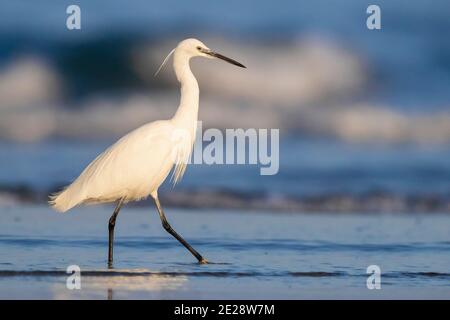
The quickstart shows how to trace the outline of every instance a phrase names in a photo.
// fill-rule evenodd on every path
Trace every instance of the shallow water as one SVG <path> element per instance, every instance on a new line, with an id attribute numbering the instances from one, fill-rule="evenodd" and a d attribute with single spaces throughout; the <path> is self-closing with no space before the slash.
<path id="1" fill-rule="evenodd" d="M 115 270 L 106 270 L 107 240 L 107 224 L 112 208 L 107 206 L 79 208 L 68 214 L 58 214 L 43 206 L 26 206 L 2 207 L 0 218 L 0 298 L 28 298 L 95 299 L 148 298 L 433 298 L 450 298 L 450 244 L 449 215 L 429 214 L 418 215 L 292 214 L 246 212 L 214 210 L 192 211 L 167 208 L 167 215 L 174 228 L 213 264 L 198 265 L 190 254 L 162 229 L 156 212 L 150 203 L 148 209 L 126 207 L 119 216 L 116 227 L 115 258 Z M 81 290 L 67 290 L 65 269 L 74 263 L 81 268 Z M 366 268 L 375 264 L 381 268 L 381 290 L 368 290 Z"/>

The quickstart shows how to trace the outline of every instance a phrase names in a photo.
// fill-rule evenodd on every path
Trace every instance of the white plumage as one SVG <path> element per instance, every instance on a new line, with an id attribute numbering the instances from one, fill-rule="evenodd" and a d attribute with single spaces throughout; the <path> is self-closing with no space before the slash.
<path id="1" fill-rule="evenodd" d="M 124 198 L 124 202 L 140 200 L 149 196 L 156 197 L 158 188 L 166 178 L 173 166 L 176 165 L 174 172 L 174 183 L 178 182 L 182 177 L 188 159 L 192 150 L 197 122 L 199 99 L 199 90 L 197 82 L 190 69 L 189 64 L 190 57 L 206 55 L 195 48 L 199 46 L 207 49 L 205 45 L 196 39 L 188 39 L 181 42 L 174 51 L 174 67 L 177 77 L 181 84 L 181 99 L 179 107 L 173 119 L 152 122 L 144 125 L 127 134 L 93 160 L 75 181 L 61 192 L 51 196 L 49 202 L 57 211 L 64 212 L 78 205 L 89 203 L 100 203 L 111 202 Z"/>
<path id="2" fill-rule="evenodd" d="M 125 197 L 125 202 L 143 199 L 156 192 L 160 184 L 165 180 L 173 165 L 170 158 L 172 153 L 171 134 L 176 127 L 171 120 L 154 122 L 143 126 L 127 134 L 106 150 L 90 163 L 77 179 L 60 193 L 52 197 L 50 202 L 57 211 L 64 212 L 78 205 L 86 203 L 99 203 L 112 202 Z"/>
<path id="3" fill-rule="evenodd" d="M 173 65 L 177 78 L 181 85 L 181 95 L 180 104 L 175 114 L 171 119 L 152 122 L 144 125 L 127 134 L 106 150 L 87 166 L 77 179 L 71 184 L 58 193 L 50 196 L 49 204 L 58 211 L 63 212 L 81 204 L 114 202 L 118 200 L 118 204 L 109 222 L 109 252 L 108 261 L 112 266 L 112 246 L 115 221 L 122 205 L 127 202 L 144 199 L 150 195 L 154 199 L 164 227 L 170 233 L 176 238 L 203 264 L 207 261 L 175 232 L 166 219 L 158 199 L 158 189 L 167 177 L 174 166 L 173 177 L 173 182 L 177 183 L 183 176 L 195 139 L 199 102 L 199 89 L 198 84 L 190 69 L 189 62 L 192 57 L 218 58 L 241 67 L 245 67 L 233 60 L 210 50 L 201 41 L 194 39 L 186 39 L 178 44 L 164 61 L 158 72 L 172 53 L 174 57 Z"/>

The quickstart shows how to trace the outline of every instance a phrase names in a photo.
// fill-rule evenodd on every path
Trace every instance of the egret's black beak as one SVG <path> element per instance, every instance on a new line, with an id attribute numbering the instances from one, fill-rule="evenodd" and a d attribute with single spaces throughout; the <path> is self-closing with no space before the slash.
<path id="1" fill-rule="evenodd" d="M 244 65 L 236 61 L 221 54 L 209 50 L 205 52 L 205 53 L 211 56 L 225 61 L 231 64 L 244 68 L 246 68 Z"/>

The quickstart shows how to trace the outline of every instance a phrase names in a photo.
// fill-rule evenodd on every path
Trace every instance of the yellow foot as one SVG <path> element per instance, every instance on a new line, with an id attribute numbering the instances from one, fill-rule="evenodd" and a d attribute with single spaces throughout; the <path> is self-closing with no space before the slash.
<path id="1" fill-rule="evenodd" d="M 199 264 L 208 264 L 209 263 L 208 260 L 205 259 L 205 258 L 201 258 L 203 259 L 199 261 Z"/>

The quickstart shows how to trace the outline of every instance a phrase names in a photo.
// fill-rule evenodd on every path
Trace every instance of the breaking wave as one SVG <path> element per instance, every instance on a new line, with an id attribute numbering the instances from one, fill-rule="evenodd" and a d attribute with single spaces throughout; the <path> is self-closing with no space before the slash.
<path id="1" fill-rule="evenodd" d="M 446 144 L 450 142 L 450 114 L 447 105 L 422 113 L 410 112 L 392 103 L 361 102 L 361 96 L 376 85 L 379 80 L 373 77 L 368 63 L 360 53 L 346 49 L 326 38 L 308 35 L 277 47 L 264 44 L 240 43 L 214 38 L 204 40 L 212 46 L 220 48 L 225 54 L 234 55 L 249 66 L 245 71 L 237 70 L 225 64 L 211 61 L 200 63 L 193 61 L 193 69 L 198 77 L 202 91 L 200 117 L 205 126 L 220 128 L 279 128 L 284 131 L 310 137 L 330 137 L 350 142 L 401 143 L 405 142 Z M 40 57 L 16 58 L 0 70 L 0 136 L 2 140 L 23 141 L 39 141 L 54 137 L 91 140 L 119 136 L 146 122 L 171 117 L 178 104 L 178 88 L 171 68 L 165 69 L 157 79 L 152 77 L 155 68 L 176 40 L 169 42 L 153 42 L 149 45 L 133 46 L 122 62 L 123 78 L 137 78 L 140 85 L 128 88 L 99 93 L 92 84 L 92 93 L 73 100 L 67 94 L 76 84 L 66 71 Z M 117 74 L 106 75 L 88 74 L 82 76 L 92 78 L 117 77 Z M 68 69 L 80 69 L 83 65 L 74 65 Z M 424 105 L 420 108 L 424 110 L 429 106 Z"/>

